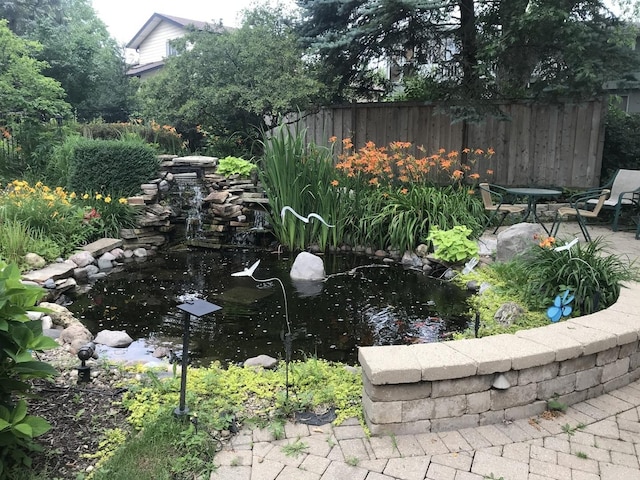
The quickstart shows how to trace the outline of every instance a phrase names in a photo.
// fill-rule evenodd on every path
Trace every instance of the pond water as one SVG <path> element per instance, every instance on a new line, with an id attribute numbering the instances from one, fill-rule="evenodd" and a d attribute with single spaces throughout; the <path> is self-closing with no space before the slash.
<path id="1" fill-rule="evenodd" d="M 328 279 L 323 282 L 292 283 L 289 274 L 295 256 L 249 251 L 200 251 L 166 251 L 143 262 L 132 262 L 98 282 L 87 293 L 78 296 L 68 308 L 95 334 L 102 329 L 125 330 L 136 342 L 127 349 L 114 349 L 109 355 L 121 355 L 128 359 L 148 359 L 155 346 L 168 345 L 179 354 L 182 336 L 183 314 L 176 307 L 189 297 L 196 297 L 221 306 L 221 310 L 200 318 L 192 317 L 190 353 L 195 362 L 241 362 L 250 357 L 265 354 L 278 358 L 284 358 L 283 336 L 286 329 L 282 289 L 277 282 L 257 283 L 249 277 L 231 277 L 232 273 L 241 271 L 260 258 L 261 262 L 254 275 L 258 280 L 277 276 L 283 281 L 288 300 L 289 316 L 293 338 L 293 359 L 313 355 L 324 359 L 356 364 L 358 346 L 404 344 L 437 341 L 467 327 L 468 293 L 449 283 L 429 277 L 420 272 L 354 255 L 327 255 L 323 258 Z"/>

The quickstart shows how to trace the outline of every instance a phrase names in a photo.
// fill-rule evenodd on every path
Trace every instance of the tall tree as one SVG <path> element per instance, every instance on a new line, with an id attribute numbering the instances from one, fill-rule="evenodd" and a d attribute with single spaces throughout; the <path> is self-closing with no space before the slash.
<path id="1" fill-rule="evenodd" d="M 247 12 L 240 29 L 216 28 L 212 30 L 196 31 L 174 42 L 180 55 L 168 58 L 162 72 L 141 84 L 140 95 L 143 115 L 147 118 L 187 128 L 199 124 L 218 136 L 240 132 L 246 134 L 267 126 L 271 120 L 309 106 L 322 92 L 322 85 L 312 78 L 303 59 L 303 53 L 288 19 L 281 16 L 278 10 L 263 6 Z"/>
<path id="2" fill-rule="evenodd" d="M 550 95 L 572 95 L 576 97 L 587 97 L 601 92 L 604 81 L 617 78 L 638 66 L 638 59 L 630 46 L 635 37 L 604 5 L 603 0 L 497 0 L 486 2 L 474 0 L 296 0 L 304 15 L 300 30 L 306 42 L 326 66 L 324 79 L 337 78 L 337 94 L 343 98 L 353 96 L 353 87 L 367 87 L 366 72 L 372 61 L 382 59 L 399 59 L 404 66 L 405 78 L 420 77 L 429 79 L 428 84 L 439 88 L 412 93 L 422 99 L 446 98 L 463 100 L 468 103 L 501 98 L 529 98 Z"/>
<path id="3" fill-rule="evenodd" d="M 45 76 L 42 72 L 46 67 L 45 63 L 34 58 L 41 46 L 35 42 L 27 41 L 16 36 L 8 29 L 6 20 L 0 20 L 0 117 L 3 127 L 13 120 L 23 121 L 25 119 L 30 119 L 35 121 L 48 120 L 58 115 L 62 115 L 69 112 L 69 106 L 64 100 L 64 91 L 56 80 Z"/>
<path id="4" fill-rule="evenodd" d="M 59 81 L 66 92 L 68 101 L 72 104 L 80 120 L 88 120 L 99 117 L 111 121 L 128 119 L 129 102 L 132 94 L 126 74 L 126 67 L 122 50 L 109 35 L 105 25 L 97 16 L 88 0 L 13 0 L 0 3 L 0 17 L 7 18 L 15 33 L 26 38 L 39 41 L 43 46 L 38 58 L 48 63 L 45 73 Z"/>

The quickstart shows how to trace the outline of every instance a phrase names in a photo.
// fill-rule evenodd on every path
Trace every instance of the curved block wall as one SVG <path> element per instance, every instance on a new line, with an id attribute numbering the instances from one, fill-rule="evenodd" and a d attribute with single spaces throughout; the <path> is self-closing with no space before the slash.
<path id="1" fill-rule="evenodd" d="M 495 423 L 538 415 L 547 409 L 547 401 L 553 398 L 570 405 L 624 386 L 640 377 L 640 284 L 632 283 L 624 286 L 617 302 L 612 306 L 596 313 L 529 330 L 481 338 L 405 346 L 361 347 L 359 353 L 364 383 L 363 406 L 367 423 L 373 434 L 408 434 L 459 429 Z M 497 388 L 493 385 L 500 375 L 504 389 Z"/>

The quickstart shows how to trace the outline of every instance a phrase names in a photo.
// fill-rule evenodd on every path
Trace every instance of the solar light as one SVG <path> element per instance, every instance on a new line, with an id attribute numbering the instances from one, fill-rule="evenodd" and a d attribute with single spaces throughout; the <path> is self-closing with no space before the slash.
<path id="1" fill-rule="evenodd" d="M 185 400 L 186 394 L 187 370 L 188 362 L 188 351 L 190 323 L 191 316 L 198 318 L 216 311 L 220 310 L 222 307 L 200 299 L 194 298 L 189 298 L 184 303 L 177 306 L 183 313 L 183 349 L 181 363 L 181 382 L 179 406 L 174 411 L 175 417 L 183 417 L 189 413 Z"/>

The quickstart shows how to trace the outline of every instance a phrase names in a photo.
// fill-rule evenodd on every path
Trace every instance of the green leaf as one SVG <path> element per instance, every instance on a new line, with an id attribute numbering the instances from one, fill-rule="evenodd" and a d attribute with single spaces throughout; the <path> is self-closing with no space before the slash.
<path id="1" fill-rule="evenodd" d="M 51 349 L 59 347 L 59 344 L 53 339 L 46 336 L 42 335 L 33 339 L 28 348 L 34 350 L 42 350 Z"/>
<path id="2" fill-rule="evenodd" d="M 9 326 L 8 322 L 4 319 L 0 319 L 0 330 L 3 331 L 8 331 Z"/>
<path id="3" fill-rule="evenodd" d="M 11 424 L 5 420 L 1 418 L 0 419 L 0 431 L 4 430 L 11 426 Z"/>
<path id="4" fill-rule="evenodd" d="M 33 431 L 31 426 L 25 423 L 21 423 L 17 425 L 14 425 L 12 430 L 15 432 L 18 432 L 24 436 L 28 438 L 33 438 Z"/>
<path id="5" fill-rule="evenodd" d="M 24 400 L 20 400 L 15 407 L 11 415 L 11 422 L 14 426 L 20 423 L 25 418 L 27 411 L 27 405 Z"/>
<path id="6" fill-rule="evenodd" d="M 35 361 L 26 362 L 17 364 L 12 370 L 16 373 L 28 375 L 36 377 L 41 377 L 57 376 L 58 372 L 55 368 L 48 364 L 43 362 Z"/>
<path id="7" fill-rule="evenodd" d="M 51 424 L 43 418 L 37 416 L 27 415 L 24 420 L 24 423 L 28 424 L 31 428 L 33 437 L 39 436 L 45 433 L 51 429 Z"/>

